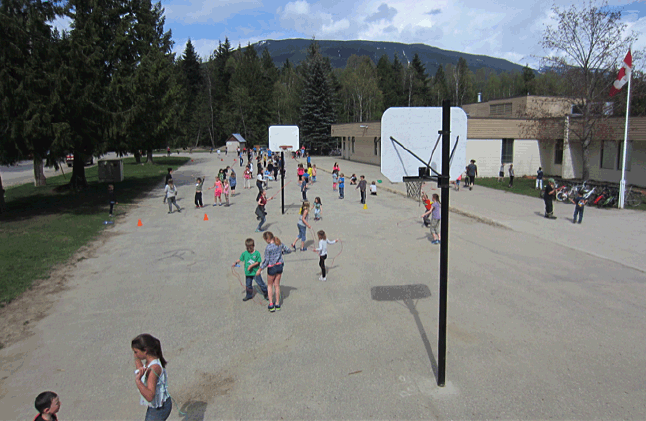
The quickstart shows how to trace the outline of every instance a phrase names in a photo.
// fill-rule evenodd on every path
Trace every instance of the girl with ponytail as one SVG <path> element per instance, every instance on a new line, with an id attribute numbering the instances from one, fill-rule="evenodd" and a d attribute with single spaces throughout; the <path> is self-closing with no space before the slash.
<path id="1" fill-rule="evenodd" d="M 160 341 L 156 338 L 149 334 L 140 334 L 131 341 L 131 347 L 134 353 L 135 371 L 135 383 L 141 395 L 140 404 L 148 406 L 145 419 L 147 421 L 165 421 L 170 415 L 172 408 L 172 402 L 167 387 L 167 374 L 165 368 L 167 362 L 163 356 Z"/>

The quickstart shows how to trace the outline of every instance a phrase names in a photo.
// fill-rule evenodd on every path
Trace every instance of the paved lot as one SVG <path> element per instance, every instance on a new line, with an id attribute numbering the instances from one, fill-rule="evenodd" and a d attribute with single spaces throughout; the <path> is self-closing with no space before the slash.
<path id="1" fill-rule="evenodd" d="M 561 419 L 643 419 L 646 415 L 644 334 L 646 292 L 642 249 L 619 251 L 587 244 L 606 241 L 598 225 L 614 223 L 611 233 L 632 245 L 642 225 L 622 229 L 624 218 L 639 225 L 639 214 L 586 211 L 583 226 L 573 226 L 563 218 L 550 222 L 532 213 L 542 211 L 541 202 L 479 188 L 450 195 L 453 207 L 494 220 L 505 227 L 483 223 L 471 216 L 451 214 L 447 386 L 436 388 L 434 369 L 437 351 L 438 275 L 439 246 L 430 245 L 430 236 L 415 217 L 422 214 L 419 204 L 405 198 L 370 166 L 338 160 L 345 174 L 354 172 L 383 180 L 378 197 L 369 197 L 366 211 L 359 202 L 359 193 L 348 185 L 343 202 L 331 190 L 331 179 L 322 172 L 307 196 L 323 198 L 323 220 L 313 226 L 344 242 L 330 247 L 328 283 L 319 282 L 316 254 L 309 252 L 288 254 L 282 283 L 283 310 L 269 315 L 263 300 L 242 303 L 243 289 L 229 267 L 244 249 L 244 239 L 252 236 L 261 252 L 265 246 L 255 230 L 254 201 L 257 190 L 239 189 L 231 207 L 192 208 L 193 178 L 207 173 L 210 181 L 225 163 L 213 155 L 195 154 L 195 161 L 176 171 L 183 213 L 168 215 L 161 188 L 143 198 L 138 208 L 117 219 L 110 238 L 88 259 L 80 262 L 49 316 L 34 325 L 34 336 L 0 351 L 0 419 L 27 419 L 34 416 L 33 399 L 42 390 L 53 389 L 62 397 L 61 419 L 141 419 L 144 415 L 133 380 L 130 339 L 146 331 L 160 337 L 169 366 L 170 392 L 187 414 L 182 417 L 175 407 L 170 419 L 480 419 L 484 418 Z M 293 181 L 285 187 L 287 214 L 280 215 L 280 194 L 268 206 L 268 228 L 286 242 L 294 240 L 300 192 Z M 332 168 L 329 158 L 313 159 L 322 168 Z M 570 216 L 571 207 L 556 207 L 558 215 Z M 294 181 L 295 162 L 289 161 L 289 178 Z M 272 183 L 268 195 L 278 193 L 279 183 Z M 214 203 L 209 191 L 205 203 Z"/>

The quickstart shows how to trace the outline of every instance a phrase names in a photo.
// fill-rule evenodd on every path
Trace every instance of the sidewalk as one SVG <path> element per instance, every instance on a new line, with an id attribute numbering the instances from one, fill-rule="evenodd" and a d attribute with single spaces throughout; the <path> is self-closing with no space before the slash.
<path id="1" fill-rule="evenodd" d="M 476 178 L 476 185 L 472 191 L 465 189 L 450 191 L 450 208 L 452 212 L 466 216 L 481 222 L 525 233 L 635 269 L 646 272 L 646 260 L 642 258 L 646 253 L 646 215 L 643 211 L 629 210 L 586 208 L 582 225 L 572 224 L 574 205 L 555 202 L 554 212 L 558 220 L 548 220 L 544 218 L 544 201 L 537 196 L 535 200 L 526 196 L 498 190 L 480 187 Z M 364 174 L 369 185 L 372 181 L 383 180 L 377 184 L 378 192 L 385 191 L 406 197 L 406 183 L 393 183 L 382 175 L 378 166 L 345 160 L 339 157 L 312 157 L 312 163 L 317 165 L 319 172 L 318 181 L 331 183 L 331 169 L 336 161 L 346 177 L 346 191 L 350 190 L 349 179 L 353 172 L 358 177 Z M 434 183 L 427 183 L 423 188 L 430 197 L 433 192 L 441 192 Z M 539 250 L 536 258 L 540 258 Z"/>

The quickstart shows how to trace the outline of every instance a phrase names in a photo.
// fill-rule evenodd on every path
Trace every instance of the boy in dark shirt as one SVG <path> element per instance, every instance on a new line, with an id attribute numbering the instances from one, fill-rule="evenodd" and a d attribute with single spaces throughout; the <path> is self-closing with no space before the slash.
<path id="1" fill-rule="evenodd" d="M 112 185 L 108 185 L 108 196 L 110 207 L 109 213 L 109 217 L 113 217 L 113 209 L 115 204 L 118 204 L 114 191 L 114 186 Z"/>
<path id="2" fill-rule="evenodd" d="M 467 175 L 469 179 L 469 190 L 472 190 L 475 182 L 475 179 L 477 175 L 477 167 L 475 163 L 476 162 L 475 160 L 471 160 L 469 165 L 466 168 Z"/>
<path id="3" fill-rule="evenodd" d="M 550 178 L 546 186 L 544 194 L 545 210 L 545 218 L 552 219 L 557 219 L 553 215 L 553 201 L 555 197 L 556 190 L 555 189 L 555 183 L 554 179 Z"/>
<path id="4" fill-rule="evenodd" d="M 361 199 L 361 204 L 365 204 L 366 202 L 366 191 L 367 183 L 364 175 L 360 175 L 360 180 L 356 188 L 354 189 L 360 189 Z"/>
<path id="5" fill-rule="evenodd" d="M 572 223 L 577 223 L 577 214 L 578 216 L 578 223 L 581 224 L 583 215 L 584 208 L 587 201 L 579 190 L 576 194 L 574 198 L 569 200 L 574 203 L 575 207 L 573 219 Z"/>
<path id="6" fill-rule="evenodd" d="M 60 408 L 61 404 L 60 400 L 57 394 L 48 390 L 47 392 L 43 392 L 36 397 L 35 402 L 35 408 L 38 410 L 39 414 L 33 421 L 57 421 L 57 415 L 56 415 Z"/>

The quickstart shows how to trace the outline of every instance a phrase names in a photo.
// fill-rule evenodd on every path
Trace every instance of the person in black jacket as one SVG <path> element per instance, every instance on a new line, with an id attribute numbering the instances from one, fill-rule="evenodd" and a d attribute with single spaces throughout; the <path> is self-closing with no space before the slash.
<path id="1" fill-rule="evenodd" d="M 110 207 L 109 213 L 109 217 L 113 217 L 113 209 L 115 204 L 118 204 L 114 191 L 114 186 L 112 185 L 108 185 L 108 196 Z"/>

